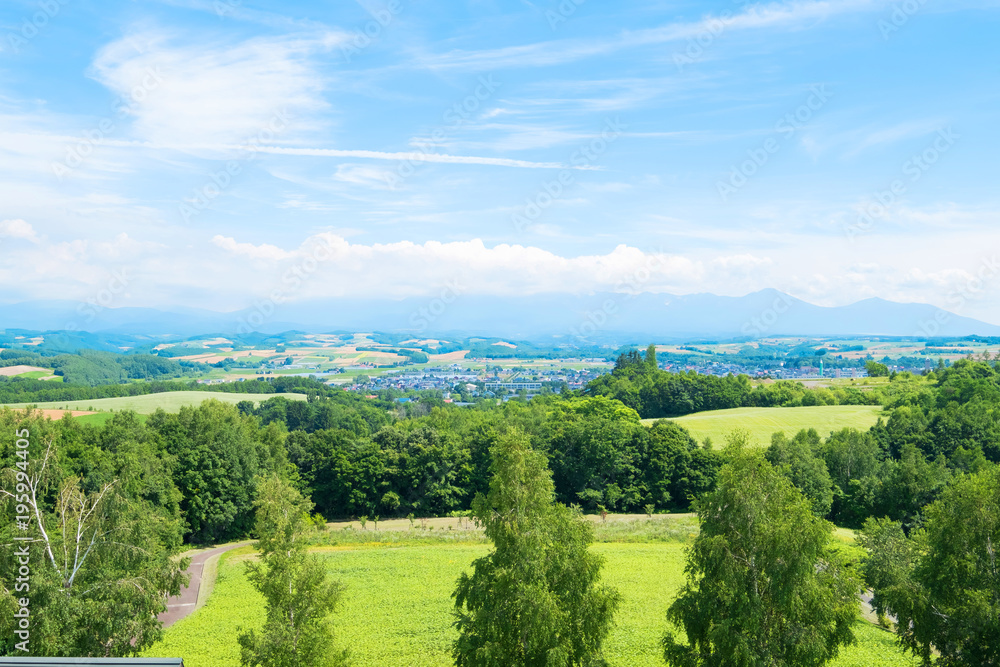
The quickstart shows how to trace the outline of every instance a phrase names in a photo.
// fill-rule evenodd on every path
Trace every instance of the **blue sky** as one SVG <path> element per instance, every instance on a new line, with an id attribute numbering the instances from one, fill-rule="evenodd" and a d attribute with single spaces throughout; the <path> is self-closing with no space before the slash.
<path id="1" fill-rule="evenodd" d="M 469 295 L 623 290 L 740 295 L 771 286 L 815 303 L 838 306 L 872 296 L 929 303 L 1000 324 L 997 186 L 1000 1 L 601 2 L 595 0 L 278 2 L 255 0 L 6 0 L 0 7 L 0 281 L 7 302 L 41 298 L 91 299 L 115 285 L 113 306 L 243 308 L 280 288 L 285 298 L 434 296 L 453 280 Z"/>

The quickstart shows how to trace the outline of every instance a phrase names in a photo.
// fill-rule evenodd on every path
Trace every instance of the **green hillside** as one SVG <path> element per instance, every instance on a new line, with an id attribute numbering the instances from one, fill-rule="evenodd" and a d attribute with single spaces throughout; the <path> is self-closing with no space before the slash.
<path id="1" fill-rule="evenodd" d="M 846 428 L 866 430 L 875 424 L 882 410 L 881 406 L 822 406 L 779 408 L 741 408 L 700 412 L 671 420 L 685 427 L 697 441 L 701 442 L 708 436 L 716 447 L 720 447 L 730 431 L 739 428 L 748 430 L 755 441 L 762 446 L 768 445 L 774 432 L 783 431 L 790 436 L 802 429 L 815 428 L 822 437 L 826 437 L 830 432 Z M 647 419 L 642 421 L 648 424 L 657 420 Z"/>
<path id="2" fill-rule="evenodd" d="M 32 404 L 41 409 L 58 409 L 92 411 L 111 411 L 132 410 L 141 414 L 153 414 L 159 407 L 168 412 L 178 412 L 182 406 L 197 406 L 206 400 L 213 399 L 233 404 L 246 400 L 257 402 L 278 396 L 284 397 L 290 400 L 305 400 L 305 394 L 292 393 L 272 394 L 187 391 L 177 391 L 142 395 L 138 396 L 29 404 L 21 403 L 7 405 L 13 408 L 22 408 Z"/>

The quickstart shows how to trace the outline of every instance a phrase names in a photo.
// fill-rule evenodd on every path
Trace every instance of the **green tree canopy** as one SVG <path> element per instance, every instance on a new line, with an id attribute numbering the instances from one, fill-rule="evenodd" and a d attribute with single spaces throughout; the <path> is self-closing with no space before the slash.
<path id="1" fill-rule="evenodd" d="M 916 531 L 908 544 L 896 528 L 893 539 L 879 539 L 886 531 L 867 530 L 869 536 L 863 543 L 871 553 L 866 569 L 877 576 L 869 579 L 885 609 L 897 617 L 896 631 L 903 646 L 921 658 L 925 665 L 936 664 L 946 667 L 986 667 L 1000 665 L 1000 575 L 997 548 L 1000 543 L 1000 469 L 995 467 L 984 472 L 960 478 L 943 493 L 941 498 L 925 509 L 925 529 Z M 908 573 L 906 567 L 911 561 L 914 565 Z"/>
<path id="2" fill-rule="evenodd" d="M 137 655 L 163 637 L 158 615 L 166 609 L 167 596 L 179 594 L 188 560 L 174 558 L 181 543 L 181 523 L 177 506 L 178 494 L 168 473 L 170 461 L 133 413 L 117 414 L 102 433 L 103 450 L 83 441 L 68 424 L 52 422 L 37 413 L 0 411 L 1 431 L 29 444 L 23 448 L 13 447 L 9 438 L 5 450 L 23 453 L 13 456 L 12 466 L 4 471 L 0 501 L 0 542 L 8 547 L 0 550 L 0 654 L 77 657 L 84 656 L 119 657 Z M 20 599 L 30 600 L 30 636 L 23 652 L 16 648 L 18 621 L 13 615 Z M 21 582 L 13 580 L 20 566 L 27 564 L 31 572 Z M 72 459 L 71 451 L 86 453 L 86 461 Z M 59 438 L 65 427 L 68 438 Z"/>
<path id="3" fill-rule="evenodd" d="M 881 518 L 871 517 L 865 521 L 863 528 L 857 534 L 857 542 L 867 553 L 861 568 L 865 583 L 873 591 L 872 606 L 879 615 L 883 615 L 887 612 L 886 593 L 901 585 L 905 585 L 911 578 L 915 553 L 912 541 L 907 538 L 901 523 L 885 517 Z"/>
<path id="4" fill-rule="evenodd" d="M 831 512 L 833 497 L 833 484 L 825 461 L 817 453 L 819 446 L 819 436 L 814 429 L 800 431 L 790 440 L 782 432 L 774 433 L 770 447 L 765 452 L 766 459 L 792 482 L 811 502 L 814 513 L 818 516 L 824 517 Z"/>
<path id="5" fill-rule="evenodd" d="M 283 442 L 285 436 L 276 423 L 260 430 L 255 417 L 244 415 L 234 406 L 213 399 L 202 403 L 199 407 L 182 407 L 178 414 L 168 414 L 160 410 L 151 415 L 147 423 L 165 438 L 168 451 L 177 459 L 175 481 L 183 494 L 182 509 L 190 527 L 192 542 L 206 542 L 238 537 L 247 533 L 253 522 L 253 501 L 257 476 L 284 469 L 287 462 Z"/>
<path id="6" fill-rule="evenodd" d="M 887 377 L 889 374 L 889 370 L 887 365 L 873 360 L 866 361 L 865 367 L 869 377 Z"/>
<path id="7" fill-rule="evenodd" d="M 686 569 L 687 582 L 666 614 L 671 625 L 686 632 L 686 643 L 669 633 L 663 640 L 665 660 L 675 667 L 709 667 L 765 665 L 776 667 L 807 667 L 823 665 L 837 655 L 839 646 L 855 641 L 850 627 L 857 616 L 859 584 L 829 547 L 833 525 L 813 514 L 810 502 L 758 452 L 746 449 L 747 433 L 733 435 L 727 452 L 730 462 L 721 469 L 718 488 L 695 503 L 702 528 L 689 553 Z"/>
<path id="8" fill-rule="evenodd" d="M 553 485 L 544 455 L 531 449 L 527 437 L 515 431 L 502 435 L 492 449 L 492 476 L 488 496 L 478 495 L 473 504 L 473 515 L 495 547 L 491 553 L 473 563 L 473 575 L 462 574 L 455 589 L 456 625 L 460 634 L 452 649 L 458 667 L 566 667 L 601 663 L 601 649 L 620 599 L 616 592 L 598 584 L 603 559 L 587 551 L 593 535 L 590 527 L 577 512 L 555 502 Z"/>

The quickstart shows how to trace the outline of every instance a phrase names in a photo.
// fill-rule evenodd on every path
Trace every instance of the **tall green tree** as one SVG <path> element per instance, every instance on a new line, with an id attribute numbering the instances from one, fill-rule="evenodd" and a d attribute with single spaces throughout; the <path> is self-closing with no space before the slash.
<path id="1" fill-rule="evenodd" d="M 889 370 L 887 365 L 872 360 L 866 361 L 865 367 L 869 377 L 887 377 L 889 374 Z"/>
<path id="2" fill-rule="evenodd" d="M 501 436 L 491 450 L 493 475 L 488 496 L 478 495 L 473 503 L 473 515 L 495 547 L 491 553 L 473 563 L 473 575 L 461 574 L 454 593 L 458 636 L 452 651 L 458 667 L 564 667 L 602 664 L 601 648 L 620 600 L 618 593 L 598 584 L 603 559 L 587 550 L 592 538 L 592 528 L 577 512 L 555 502 L 552 479 L 543 454 L 532 450 L 526 436 L 516 431 Z"/>
<path id="3" fill-rule="evenodd" d="M 322 562 L 317 556 L 306 554 L 304 538 L 310 529 L 309 514 L 312 504 L 286 481 L 276 476 L 270 476 L 258 485 L 256 524 L 260 562 L 247 562 L 248 579 L 267 601 L 265 625 L 258 631 L 251 629 L 241 632 L 238 637 L 241 650 L 241 664 L 248 667 L 298 667 L 302 665 L 331 667 L 348 664 L 346 652 L 335 650 L 331 615 L 340 600 L 343 586 L 331 580 Z"/>
<path id="4" fill-rule="evenodd" d="M 925 665 L 937 664 L 946 667 L 987 667 L 1000 665 L 1000 560 L 997 553 L 1000 542 L 1000 468 L 995 467 L 987 471 L 960 478 L 944 492 L 941 498 L 926 508 L 925 529 L 916 531 L 907 546 L 896 527 L 893 539 L 878 541 L 870 539 L 865 542 L 871 553 L 869 569 L 878 574 L 891 574 L 874 580 L 877 596 L 886 610 L 897 617 L 896 631 L 902 645 L 921 659 Z M 882 563 L 898 564 L 892 567 L 878 567 Z M 905 566 L 912 560 L 913 566 L 909 573 Z M 876 537 L 881 532 L 869 531 Z"/>
<path id="5" fill-rule="evenodd" d="M 650 370 L 656 370 L 658 366 L 656 358 L 656 345 L 651 343 L 647 348 L 644 361 Z"/>
<path id="6" fill-rule="evenodd" d="M 553 407 L 547 423 L 541 430 L 548 453 L 558 500 L 568 504 L 578 503 L 586 510 L 594 510 L 602 504 L 613 511 L 631 508 L 638 509 L 648 501 L 642 483 L 640 467 L 647 434 L 636 413 L 617 402 L 601 397 L 565 401 Z"/>
<path id="7" fill-rule="evenodd" d="M 667 612 L 668 621 L 687 635 L 684 643 L 668 632 L 663 641 L 665 660 L 675 667 L 715 667 L 732 666 L 809 667 L 823 665 L 836 656 L 839 646 L 855 641 L 850 627 L 858 614 L 859 584 L 830 547 L 833 525 L 813 514 L 811 503 L 758 452 L 745 449 L 746 433 L 732 438 L 727 452 L 730 462 L 721 469 L 718 488 L 695 503 L 702 528 L 688 555 L 686 584 Z"/>
<path id="8" fill-rule="evenodd" d="M 660 507 L 673 507 L 687 510 L 690 504 L 690 499 L 711 489 L 714 485 L 721 458 L 720 452 L 702 449 L 683 427 L 671 420 L 658 420 L 649 427 L 644 427 L 648 442 L 645 456 L 639 466 L 643 473 L 648 494 L 646 501 Z"/>

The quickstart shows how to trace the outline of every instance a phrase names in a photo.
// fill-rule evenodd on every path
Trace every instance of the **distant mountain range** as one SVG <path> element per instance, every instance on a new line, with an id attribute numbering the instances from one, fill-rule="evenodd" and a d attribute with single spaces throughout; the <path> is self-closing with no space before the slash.
<path id="1" fill-rule="evenodd" d="M 482 335 L 576 343 L 619 342 L 634 339 L 663 341 L 714 338 L 756 338 L 781 335 L 820 337 L 873 335 L 931 337 L 1000 336 L 1000 326 L 952 314 L 927 304 L 899 303 L 873 298 L 842 307 L 819 307 L 770 288 L 738 298 L 703 294 L 684 295 L 652 294 L 631 295 L 607 293 L 582 296 L 550 294 L 519 297 L 443 295 L 438 298 L 409 298 L 400 300 L 336 299 L 275 306 L 265 303 L 229 314 L 188 308 L 160 309 L 127 307 L 98 309 L 93 306 L 69 301 L 41 301 L 0 305 L 0 328 L 39 331 L 75 330 L 107 334 L 191 336 L 212 333 L 227 335 L 254 330 L 269 333 L 296 330 L 311 332 L 346 331 L 408 332 L 421 337 L 437 335 Z"/>

